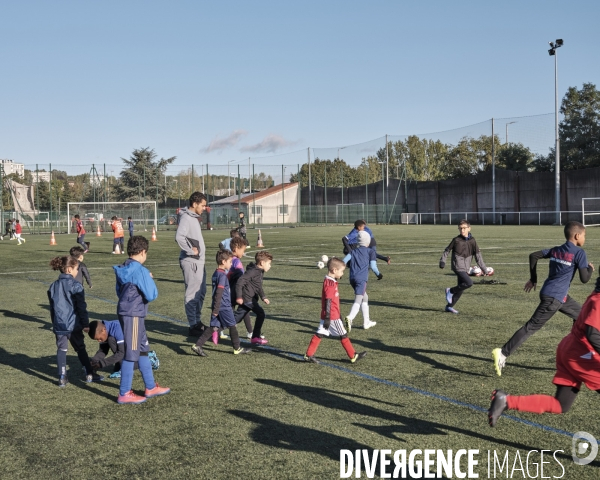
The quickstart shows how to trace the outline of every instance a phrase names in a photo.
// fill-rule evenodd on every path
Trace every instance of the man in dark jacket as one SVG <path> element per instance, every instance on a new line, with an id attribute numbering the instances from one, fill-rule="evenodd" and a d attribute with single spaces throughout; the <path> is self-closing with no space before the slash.
<path id="1" fill-rule="evenodd" d="M 250 263 L 247 268 L 245 273 L 238 279 L 235 289 L 236 297 L 236 303 L 239 305 L 235 315 L 236 323 L 238 323 L 252 310 L 256 315 L 256 321 L 253 330 L 251 342 L 253 344 L 264 345 L 268 343 L 267 339 L 261 337 L 261 329 L 265 319 L 265 312 L 258 302 L 259 298 L 268 305 L 271 303 L 265 295 L 262 286 L 264 273 L 270 270 L 273 257 L 266 251 L 258 251 L 255 256 L 255 263 Z"/>

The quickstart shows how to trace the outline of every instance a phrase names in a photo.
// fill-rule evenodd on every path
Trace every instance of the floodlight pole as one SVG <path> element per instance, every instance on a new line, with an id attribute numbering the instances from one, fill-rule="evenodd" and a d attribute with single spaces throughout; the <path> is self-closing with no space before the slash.
<path id="1" fill-rule="evenodd" d="M 493 224 L 496 224 L 496 184 L 495 165 L 494 130 L 494 118 L 492 117 L 492 149 L 492 207 L 493 219 L 492 217 Z"/>
<path id="2" fill-rule="evenodd" d="M 561 206 L 560 201 L 560 148 L 559 131 L 558 108 L 558 88 L 557 65 L 557 54 L 555 49 L 554 53 L 555 61 L 555 146 L 555 195 L 556 215 L 555 222 L 558 226 L 560 223 L 560 210 Z"/>

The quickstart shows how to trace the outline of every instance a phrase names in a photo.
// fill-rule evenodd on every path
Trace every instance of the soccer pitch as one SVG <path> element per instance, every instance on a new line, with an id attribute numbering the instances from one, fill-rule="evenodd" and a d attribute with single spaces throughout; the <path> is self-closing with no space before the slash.
<path id="1" fill-rule="evenodd" d="M 495 478 L 527 478 L 540 478 L 540 450 L 546 450 L 543 475 L 572 479 L 599 478 L 600 459 L 585 467 L 572 463 L 570 434 L 583 430 L 600 438 L 598 394 L 583 388 L 570 412 L 564 415 L 537 415 L 514 412 L 500 418 L 496 429 L 489 428 L 486 415 L 491 391 L 498 387 L 512 394 L 553 393 L 555 347 L 570 330 L 572 320 L 559 313 L 510 357 L 501 378 L 495 375 L 490 350 L 501 346 L 532 314 L 538 302 L 538 292 L 524 293 L 530 252 L 564 243 L 562 227 L 472 226 L 486 264 L 494 268 L 499 285 L 475 285 L 465 292 L 457 306 L 460 315 L 445 314 L 444 288 L 457 283 L 448 265 L 443 271 L 437 267 L 442 251 L 457 233 L 456 226 L 372 226 L 380 253 L 393 257 L 391 266 L 378 262 L 383 278 L 380 282 L 371 274 L 368 288 L 371 318 L 378 323 L 373 329 L 353 328 L 350 338 L 357 351 L 369 351 L 365 359 L 351 365 L 338 339 L 323 339 L 316 355 L 324 364 L 307 364 L 301 359 L 319 322 L 321 286 L 325 272 L 315 266 L 321 254 L 342 256 L 341 238 L 351 226 L 262 229 L 264 247 L 274 255 L 273 268 L 265 275 L 264 290 L 272 304 L 264 306 L 267 316 L 263 332 L 269 340 L 268 348 L 256 347 L 251 355 L 233 356 L 229 341 L 204 347 L 209 357 L 200 358 L 191 353 L 183 307 L 183 283 L 173 231 L 158 232 L 158 242 L 151 242 L 146 265 L 152 272 L 160 293 L 145 321 L 151 345 L 162 363 L 154 378 L 173 392 L 138 406 L 117 404 L 118 379 L 85 385 L 77 357 L 69 345 L 70 384 L 62 390 L 57 386 L 56 349 L 45 292 L 58 275 L 47 266 L 52 256 L 65 254 L 75 243 L 75 235 L 57 235 L 58 246 L 49 246 L 49 237 L 26 235 L 27 243 L 20 246 L 6 238 L 0 245 L 0 382 L 2 405 L 0 420 L 0 469 L 3 478 L 284 478 L 315 479 L 340 477 L 340 450 L 407 450 L 474 450 L 479 450 L 475 472 L 488 479 L 488 452 L 508 462 Z M 85 258 L 94 286 L 85 288 L 90 319 L 116 319 L 116 299 L 112 266 L 126 257 L 111 255 L 112 238 L 105 233 L 102 237 L 88 236 L 92 246 Z M 207 248 L 207 276 L 214 272 L 217 245 L 227 234 L 227 230 L 203 232 Z M 600 230 L 588 229 L 585 249 L 592 264 L 600 264 Z M 347 270 L 339 285 L 342 315 L 348 314 L 353 298 Z M 590 295 L 597 274 L 586 286 L 575 277 L 569 294 L 581 303 Z M 257 231 L 249 230 L 251 247 L 245 265 L 254 258 Z M 547 275 L 547 260 L 538 262 L 539 286 Z M 203 312 L 205 324 L 209 314 L 211 289 L 209 285 Z M 87 352 L 93 356 L 98 344 L 86 337 Z M 139 371 L 134 378 L 134 391 L 144 390 Z M 363 321 L 360 312 L 353 325 L 359 328 Z M 462 457 L 461 468 L 466 472 L 466 456 Z M 360 478 L 368 478 L 363 464 Z M 244 339 L 243 323 L 238 327 Z"/>

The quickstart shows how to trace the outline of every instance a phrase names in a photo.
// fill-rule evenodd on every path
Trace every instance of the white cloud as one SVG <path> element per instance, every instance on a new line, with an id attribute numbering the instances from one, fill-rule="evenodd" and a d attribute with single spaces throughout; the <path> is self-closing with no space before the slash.
<path id="1" fill-rule="evenodd" d="M 238 144 L 243 137 L 249 133 L 245 130 L 242 129 L 238 130 L 234 130 L 231 134 L 224 138 L 221 138 L 217 135 L 210 143 L 208 147 L 202 149 L 202 152 L 207 153 L 217 151 L 221 151 L 233 147 Z"/>
<path id="2" fill-rule="evenodd" d="M 294 145 L 298 143 L 297 141 L 290 141 L 283 138 L 282 136 L 274 134 L 269 134 L 259 143 L 252 145 L 243 147 L 239 150 L 242 152 L 249 152 L 256 153 L 261 152 L 272 153 L 276 153 L 279 149 Z"/>

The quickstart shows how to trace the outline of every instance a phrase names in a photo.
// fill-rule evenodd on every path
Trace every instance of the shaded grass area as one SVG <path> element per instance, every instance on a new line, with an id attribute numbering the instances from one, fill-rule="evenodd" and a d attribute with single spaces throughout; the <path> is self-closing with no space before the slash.
<path id="1" fill-rule="evenodd" d="M 160 290 L 146 323 L 151 343 L 162 363 L 155 379 L 173 389 L 171 394 L 134 407 L 116 405 L 117 380 L 90 385 L 83 383 L 78 358 L 69 351 L 70 385 L 62 390 L 56 386 L 56 350 L 50 324 L 46 289 L 57 276 L 47 265 L 52 256 L 65 253 L 75 242 L 75 236 L 58 235 L 59 246 L 49 246 L 47 237 L 28 236 L 25 246 L 6 241 L 0 243 L 0 383 L 4 409 L 0 421 L 0 470 L 6 478 L 35 478 L 41 473 L 50 478 L 185 478 L 193 476 L 200 478 L 339 478 L 339 449 L 480 449 L 480 477 L 487 478 L 487 450 L 510 451 L 511 464 L 518 449 L 524 458 L 530 449 L 560 450 L 566 478 L 598 478 L 600 463 L 580 468 L 570 458 L 571 438 L 502 418 L 496 429 L 489 429 L 484 413 L 324 365 L 306 364 L 300 360 L 318 323 L 323 272 L 314 267 L 320 255 L 341 255 L 341 238 L 350 228 L 263 229 L 263 240 L 276 259 L 263 285 L 270 301 L 264 331 L 273 349 L 257 349 L 249 356 L 233 356 L 229 344 L 207 345 L 208 358 L 192 356 L 183 309 L 183 284 L 173 232 L 159 232 L 159 241 L 151 244 L 147 263 Z M 568 317 L 558 315 L 511 357 L 502 377 L 495 377 L 490 357 L 491 348 L 502 345 L 530 316 L 538 302 L 537 293 L 525 294 L 522 289 L 528 277 L 528 253 L 564 242 L 560 227 L 473 227 L 487 264 L 496 268 L 496 278 L 507 285 L 476 285 L 462 296 L 456 316 L 444 313 L 444 288 L 455 284 L 455 276 L 437 266 L 442 250 L 456 233 L 454 226 L 374 226 L 380 253 L 391 255 L 393 264 L 379 266 L 385 278 L 369 282 L 371 316 L 378 324 L 372 330 L 353 329 L 350 338 L 358 351 L 368 350 L 367 358 L 351 366 L 338 340 L 324 339 L 316 355 L 329 364 L 487 409 L 492 389 L 499 387 L 516 394 L 553 393 L 554 355 L 556 346 L 571 326 Z M 95 288 L 86 291 L 90 319 L 116 319 L 113 265 L 126 257 L 111 255 L 111 238 L 90 236 L 92 247 L 85 259 Z M 561 416 L 516 414 L 521 418 L 573 433 L 582 429 L 600 437 L 598 395 L 583 389 L 571 412 Z M 224 232 L 205 232 L 209 275 L 214 268 L 214 254 Z M 588 231 L 586 249 L 589 259 L 597 265 L 600 243 L 596 230 Z M 347 273 L 340 283 L 342 314 L 348 313 L 353 297 Z M 593 287 L 574 281 L 571 296 L 582 303 Z M 560 476 L 562 472 L 555 462 L 545 467 L 544 474 Z M 136 373 L 133 389 L 143 390 L 142 378 Z M 87 339 L 87 350 L 92 355 L 98 345 Z M 544 279 L 547 267 L 540 261 L 539 277 Z M 251 230 L 248 238 L 255 245 L 257 235 Z"/>

